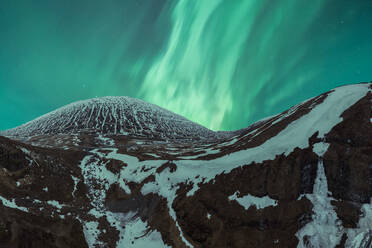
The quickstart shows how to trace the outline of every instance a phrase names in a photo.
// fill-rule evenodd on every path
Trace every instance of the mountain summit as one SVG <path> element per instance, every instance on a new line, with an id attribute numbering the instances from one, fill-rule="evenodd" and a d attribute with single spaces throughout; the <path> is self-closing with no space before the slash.
<path id="1" fill-rule="evenodd" d="M 125 98 L 104 98 L 75 103 L 8 132 L 6 137 L 0 137 L 0 247 L 75 248 L 126 248 L 157 247 L 190 248 L 327 247 L 367 248 L 372 246 L 372 85 L 364 83 L 340 87 L 303 102 L 281 113 L 258 122 L 244 129 L 211 139 L 215 133 L 155 106 Z"/>
<path id="2" fill-rule="evenodd" d="M 138 99 L 127 97 L 101 97 L 77 102 L 67 105 L 16 128 L 8 130 L 4 134 L 8 136 L 18 136 L 23 137 L 50 134 L 76 134 L 82 132 L 92 132 L 106 134 L 140 136 L 148 138 L 167 139 L 207 139 L 216 138 L 218 135 L 214 132 L 181 116 L 153 104 L 148 103 Z"/>

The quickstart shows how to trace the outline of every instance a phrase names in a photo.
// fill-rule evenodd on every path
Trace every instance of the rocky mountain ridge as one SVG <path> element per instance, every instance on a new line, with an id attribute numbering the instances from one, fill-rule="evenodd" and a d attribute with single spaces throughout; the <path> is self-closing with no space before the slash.
<path id="1" fill-rule="evenodd" d="M 216 139 L 200 139 L 196 142 L 191 139 L 164 139 L 160 136 L 139 137 L 124 133 L 100 132 L 43 132 L 21 139 L 14 135 L 0 138 L 0 247 L 354 247 L 370 247 L 372 240 L 372 154 L 372 85 L 365 83 L 340 87 L 299 104 L 282 113 L 259 122 L 247 128 Z"/>

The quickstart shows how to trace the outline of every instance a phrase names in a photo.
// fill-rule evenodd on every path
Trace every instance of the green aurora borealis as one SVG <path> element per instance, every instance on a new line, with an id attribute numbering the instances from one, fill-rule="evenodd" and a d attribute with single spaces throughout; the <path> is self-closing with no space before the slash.
<path id="1" fill-rule="evenodd" d="M 11 128 L 71 102 L 96 96 L 125 95 L 139 98 L 166 108 L 214 130 L 231 130 L 245 127 L 259 119 L 279 112 L 306 99 L 340 85 L 372 80 L 372 0 L 282 0 L 278 1 L 268 0 L 124 0 L 2 0 L 0 6 L 0 129 Z"/>

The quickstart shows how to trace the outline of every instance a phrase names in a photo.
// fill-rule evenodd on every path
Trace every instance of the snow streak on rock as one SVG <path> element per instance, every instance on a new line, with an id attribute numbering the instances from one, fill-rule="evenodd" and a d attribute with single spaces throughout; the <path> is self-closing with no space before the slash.
<path id="1" fill-rule="evenodd" d="M 0 200 L 3 205 L 7 207 L 20 210 L 24 212 L 29 212 L 27 208 L 23 207 L 21 207 L 16 204 L 14 199 L 10 200 L 7 199 L 1 196 L 0 195 Z"/>

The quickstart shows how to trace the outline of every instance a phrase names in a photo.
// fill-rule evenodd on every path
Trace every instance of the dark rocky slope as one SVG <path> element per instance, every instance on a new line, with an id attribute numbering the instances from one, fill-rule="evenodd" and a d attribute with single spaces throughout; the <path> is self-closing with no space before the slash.
<path id="1" fill-rule="evenodd" d="M 31 133 L 16 136 L 6 132 L 7 137 L 0 137 L 0 247 L 205 247 L 372 247 L 372 140 L 372 96 L 370 84 L 358 84 L 341 87 L 304 102 L 278 115 L 259 122 L 245 129 L 226 135 L 198 140 L 180 138 L 164 139 L 166 130 L 157 130 L 155 135 L 141 136 L 101 129 Z M 48 127 L 46 119 L 37 125 Z"/>

